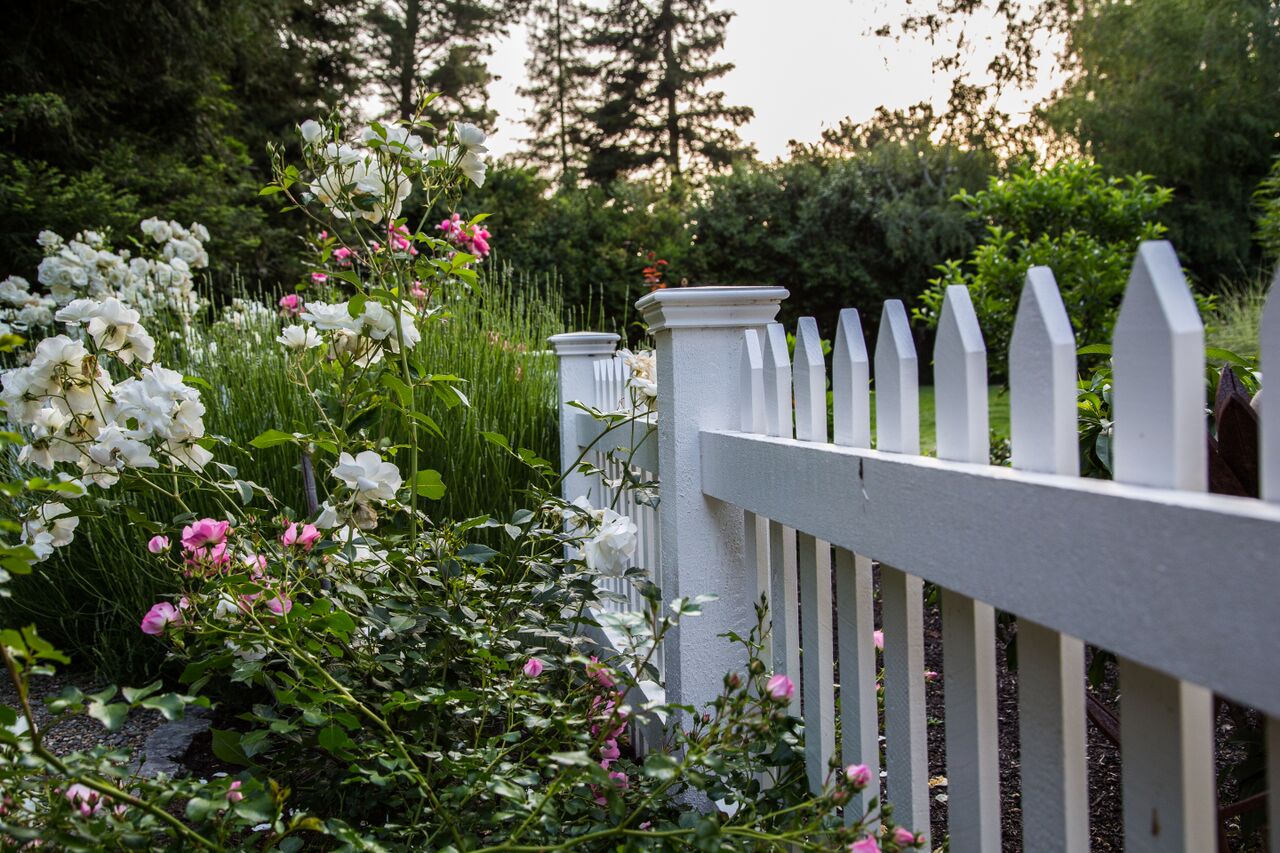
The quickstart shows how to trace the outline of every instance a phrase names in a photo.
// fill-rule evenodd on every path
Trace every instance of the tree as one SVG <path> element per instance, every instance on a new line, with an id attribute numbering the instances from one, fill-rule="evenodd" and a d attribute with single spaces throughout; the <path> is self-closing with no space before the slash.
<path id="1" fill-rule="evenodd" d="M 388 114 L 407 120 L 413 115 L 419 96 L 427 91 L 442 92 L 457 109 L 456 116 L 488 126 L 497 115 L 488 107 L 488 87 L 493 79 L 485 62 L 492 49 L 490 39 L 520 17 L 528 3 L 499 0 L 372 0 L 364 17 L 369 57 L 369 81 L 373 92 L 386 99 Z"/>
<path id="2" fill-rule="evenodd" d="M 710 88 L 711 84 L 733 68 L 733 64 L 714 61 L 715 54 L 723 47 L 726 26 L 734 13 L 712 9 L 711 0 L 614 0 L 603 13 L 587 45 L 609 57 L 599 66 L 602 89 L 600 102 L 591 115 L 593 127 L 587 176 L 604 185 L 623 174 L 660 167 L 677 184 L 689 173 L 722 170 L 748 151 L 735 130 L 754 115 L 749 107 L 727 105 L 724 93 Z"/>
<path id="3" fill-rule="evenodd" d="M 1172 241 L 1202 280 L 1216 285 L 1221 277 L 1248 274 L 1260 258 L 1251 245 L 1251 196 L 1280 150 L 1280 4 L 1270 0 L 1149 0 L 1134 4 L 1105 0 L 1093 0 L 1070 31 L 1068 46 L 1075 59 L 1076 74 L 1045 112 L 1052 126 L 1072 136 L 1111 174 L 1145 171 L 1173 190 L 1174 201 L 1166 215 Z"/>
<path id="4" fill-rule="evenodd" d="M 585 163 L 587 154 L 586 138 L 583 131 L 594 95 L 592 84 L 594 76 L 582 32 L 588 21 L 589 10 L 577 0 L 541 0 L 532 7 L 529 40 L 530 55 L 526 64 L 528 84 L 518 92 L 532 101 L 534 109 L 526 122 L 532 134 L 527 144 L 524 158 L 529 164 L 549 168 L 564 181 L 570 181 Z"/>

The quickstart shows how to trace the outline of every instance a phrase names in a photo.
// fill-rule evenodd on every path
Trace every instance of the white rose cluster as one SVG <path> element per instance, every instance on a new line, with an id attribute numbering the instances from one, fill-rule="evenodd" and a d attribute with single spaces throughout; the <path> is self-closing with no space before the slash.
<path id="1" fill-rule="evenodd" d="M 80 298 L 103 299 L 113 295 L 148 317 L 165 308 L 187 317 L 199 308 L 200 300 L 194 289 L 193 271 L 208 266 L 209 259 L 203 243 L 209 239 L 208 229 L 196 222 L 185 228 L 176 222 L 151 218 L 142 222 L 140 227 L 145 239 L 142 243 L 142 254 L 135 256 L 128 250 L 113 251 L 103 233 L 89 230 L 80 232 L 68 241 L 52 231 L 42 231 L 36 240 L 46 253 L 38 268 L 38 281 L 49 289 L 49 296 L 57 306 Z"/>
<path id="2" fill-rule="evenodd" d="M 384 461 L 376 451 L 366 450 L 353 456 L 347 452 L 340 453 L 338 462 L 331 474 L 347 488 L 347 497 L 336 506 L 327 502 L 317 526 L 352 526 L 361 530 L 371 530 L 377 526 L 377 513 L 373 506 L 374 502 L 390 502 L 395 500 L 403 482 L 403 477 L 395 463 Z"/>
<path id="3" fill-rule="evenodd" d="M 619 514 L 611 508 L 594 508 L 585 497 L 580 497 L 571 502 L 580 512 L 569 512 L 568 529 L 571 534 L 584 537 L 582 552 L 588 568 L 605 576 L 621 576 L 627 569 L 635 553 L 638 542 L 638 527 L 630 517 Z"/>
<path id="4" fill-rule="evenodd" d="M 0 334 L 7 334 L 15 331 L 25 332 L 53 324 L 53 312 L 57 304 L 51 296 L 31 292 L 29 282 L 24 278 L 17 276 L 11 276 L 0 282 Z"/>
<path id="5" fill-rule="evenodd" d="M 102 300 L 76 299 L 59 311 L 55 317 L 74 335 L 60 334 L 38 342 L 29 364 L 0 373 L 0 395 L 11 423 L 27 431 L 30 441 L 23 447 L 18 461 L 51 470 L 60 462 L 77 466 L 82 477 L 105 489 L 115 483 L 125 469 L 159 468 L 162 462 L 201 471 L 212 459 L 212 454 L 197 443 L 205 435 L 204 408 L 197 390 L 185 384 L 180 373 L 152 363 L 155 342 L 139 322 L 139 313 L 113 297 Z M 66 545 L 75 524 L 68 520 L 59 527 L 31 527 L 23 535 L 28 544 Z M 104 366 L 114 360 L 132 375 L 117 382 Z M 45 513 L 41 524 L 59 516 Z M 39 537 L 40 530 L 51 533 L 47 541 Z"/>
<path id="6" fill-rule="evenodd" d="M 349 358 L 358 366 L 367 366 L 379 362 L 386 350 L 397 354 L 400 350 L 400 342 L 396 330 L 396 316 L 394 311 L 375 299 L 368 299 L 358 316 L 352 317 L 350 302 L 329 304 L 317 301 L 307 303 L 300 319 L 315 328 L 306 331 L 327 333 L 330 354 L 337 358 Z M 414 312 L 402 308 L 400 312 L 401 333 L 406 347 L 412 350 L 421 339 Z M 319 337 L 292 331 L 288 326 L 278 340 L 287 348 L 300 351 L 319 345 Z"/>
<path id="7" fill-rule="evenodd" d="M 632 391 L 632 404 L 634 409 L 652 410 L 656 404 L 657 393 L 656 356 L 654 351 L 646 350 L 635 352 L 624 350 L 620 352 L 624 359 L 624 363 L 629 372 L 625 386 Z"/>
<path id="8" fill-rule="evenodd" d="M 454 145 L 428 146 L 419 135 L 398 124 L 369 126 L 359 134 L 360 146 L 333 141 L 317 121 L 306 120 L 299 129 L 317 176 L 309 188 L 312 196 L 327 207 L 338 219 L 363 219 L 373 222 L 392 222 L 400 216 L 403 204 L 413 189 L 413 177 L 421 175 L 430 164 L 440 162 L 447 168 L 457 168 L 477 186 L 483 185 L 487 168 L 485 134 L 472 124 L 458 123 L 453 128 Z"/>

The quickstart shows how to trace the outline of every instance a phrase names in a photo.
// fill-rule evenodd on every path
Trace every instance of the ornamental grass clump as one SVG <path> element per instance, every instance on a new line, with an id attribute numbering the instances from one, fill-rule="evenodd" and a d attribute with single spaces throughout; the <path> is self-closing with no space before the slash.
<path id="1" fill-rule="evenodd" d="M 38 344 L 39 359 L 4 376 L 4 400 L 26 437 L 32 464 L 50 463 L 49 477 L 7 484 L 21 523 L 0 543 L 0 560 L 8 572 L 23 572 L 77 535 L 77 517 L 94 512 L 95 495 L 121 489 L 160 494 L 178 507 L 171 516 L 146 519 L 130 547 L 172 586 L 129 616 L 130 629 L 166 651 L 181 674 L 176 683 L 85 695 L 72 687 L 48 702 L 54 722 L 40 725 L 30 706 L 30 683 L 66 660 L 30 627 L 0 631 L 0 656 L 19 697 L 18 708 L 0 708 L 0 843 L 19 846 L 34 840 L 69 848 L 463 850 L 838 848 L 893 851 L 918 846 L 916 836 L 893 828 L 888 808 L 844 816 L 853 794 L 876 782 L 864 768 L 832 766 L 819 791 L 809 791 L 799 722 L 787 713 L 795 685 L 761 659 L 768 614 L 743 638 L 743 670 L 724 674 L 722 691 L 705 709 L 639 700 L 662 643 L 684 619 L 697 618 L 709 595 L 668 601 L 635 558 L 636 525 L 616 508 L 571 504 L 558 496 L 561 475 L 539 454 L 491 431 L 484 440 L 528 469 L 531 484 L 513 513 L 450 518 L 430 510 L 449 485 L 420 435 L 444 433 L 418 403 L 426 397 L 468 401 L 459 375 L 423 358 L 423 346 L 449 319 L 448 295 L 475 285 L 474 258 L 397 216 L 410 193 L 447 198 L 465 181 L 483 181 L 483 133 L 462 124 L 444 129 L 430 145 L 413 124 L 371 127 L 349 142 L 336 126 L 303 125 L 304 168 L 278 161 L 272 195 L 281 195 L 364 261 L 334 273 L 350 289 L 342 297 L 281 303 L 285 326 L 269 339 L 307 413 L 240 442 L 209 432 L 202 417 L 223 398 L 215 388 L 161 367 L 132 314 L 97 301 L 66 311 L 67 333 Z M 211 749 L 228 771 L 207 779 L 142 778 L 127 752 L 103 748 L 54 756 L 43 736 L 69 716 L 86 713 L 113 731 L 136 709 L 153 709 L 171 718 L 217 703 Z M 304 486 L 285 495 L 247 478 L 232 460 L 286 450 L 297 459 Z M 619 575 L 640 591 L 640 610 L 605 614 L 600 574 Z M 646 363 L 638 359 L 632 410 L 598 415 L 617 428 L 648 418 Z M 665 733 L 643 754 L 629 738 L 636 726 Z M 621 639 L 617 650 L 599 648 L 589 637 L 602 626 Z M 226 323 L 261 323 L 260 311 L 241 305 Z M 371 249 L 391 229 L 402 239 L 389 250 Z"/>

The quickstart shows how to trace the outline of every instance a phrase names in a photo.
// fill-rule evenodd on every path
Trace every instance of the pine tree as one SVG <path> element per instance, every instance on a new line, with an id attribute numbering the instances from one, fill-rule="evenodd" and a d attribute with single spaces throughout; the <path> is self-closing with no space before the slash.
<path id="1" fill-rule="evenodd" d="M 532 101 L 533 109 L 526 122 L 531 132 L 523 158 L 531 165 L 549 169 L 565 182 L 571 182 L 585 162 L 587 152 L 585 126 L 595 93 L 593 68 L 587 57 L 583 31 L 589 20 L 590 10 L 579 0 L 540 0 L 534 4 L 530 18 L 529 47 L 530 55 L 526 64 L 528 83 L 518 93 Z"/>
<path id="2" fill-rule="evenodd" d="M 452 115 L 488 126 L 496 115 L 488 106 L 487 88 L 493 79 L 485 62 L 492 49 L 491 39 L 520 17 L 528 3 L 518 0 L 372 0 L 365 16 L 365 34 L 370 43 L 370 81 L 373 92 L 386 98 L 389 107 L 386 113 L 405 120 L 413 114 L 418 96 L 425 91 L 439 91 L 449 98 Z"/>
<path id="3" fill-rule="evenodd" d="M 608 57 L 599 65 L 602 89 L 600 102 L 592 114 L 592 152 L 587 164 L 587 177 L 603 184 L 626 173 L 660 166 L 676 184 L 689 174 L 721 169 L 750 150 L 739 137 L 736 129 L 754 115 L 749 107 L 727 105 L 724 93 L 711 88 L 711 84 L 733 68 L 733 64 L 715 61 L 715 54 L 723 48 L 726 28 L 733 12 L 712 9 L 712 0 L 614 0 L 601 16 L 600 22 L 588 41 L 590 47 Z"/>

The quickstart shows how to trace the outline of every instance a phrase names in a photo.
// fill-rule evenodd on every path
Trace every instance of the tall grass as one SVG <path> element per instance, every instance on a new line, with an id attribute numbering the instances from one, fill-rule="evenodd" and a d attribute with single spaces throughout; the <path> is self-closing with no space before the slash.
<path id="1" fill-rule="evenodd" d="M 1253 281 L 1227 289 L 1218 295 L 1215 310 L 1206 320 L 1206 343 L 1210 346 L 1228 350 L 1240 355 L 1256 357 L 1259 351 L 1259 326 L 1269 286 L 1266 278 L 1258 276 Z"/>
<path id="2" fill-rule="evenodd" d="M 451 304 L 447 320 L 430 324 L 419 349 L 436 373 L 463 376 L 470 405 L 448 408 L 433 397 L 420 400 L 421 407 L 439 424 L 443 437 L 423 435 L 420 445 L 423 466 L 439 470 L 447 487 L 444 498 L 426 508 L 436 518 L 462 518 L 485 514 L 508 516 L 521 502 L 521 493 L 530 485 L 524 468 L 479 435 L 482 430 L 503 433 L 514 447 L 528 447 L 548 459 L 557 459 L 556 363 L 545 351 L 547 337 L 563 330 L 564 309 L 556 286 L 501 271 L 486 276 L 470 295 Z M 165 521 L 179 513 L 178 506 L 149 492 L 123 492 L 119 486 L 105 493 L 96 490 L 77 507 L 86 511 L 73 543 L 13 585 L 13 598 L 0 600 L 0 618 L 6 624 L 33 622 L 78 663 L 112 679 L 148 677 L 162 661 L 162 645 L 139 633 L 139 618 L 154 601 L 177 587 L 171 574 L 144 547 L 153 531 L 147 520 Z M 314 407 L 286 375 L 284 350 L 276 341 L 280 321 L 268 313 L 235 325 L 203 316 L 187 330 L 154 319 L 146 324 L 157 341 L 157 360 L 200 381 L 207 430 L 242 447 L 266 429 L 308 430 L 316 417 Z M 238 477 L 265 486 L 286 506 L 304 507 L 300 460 L 295 449 L 283 446 L 246 454 L 224 445 L 214 449 L 216 460 L 236 467 Z M 320 460 L 316 477 L 323 498 L 328 462 Z M 193 510 L 213 512 L 215 507 L 192 506 Z M 258 299 L 274 305 L 273 296 Z"/>

